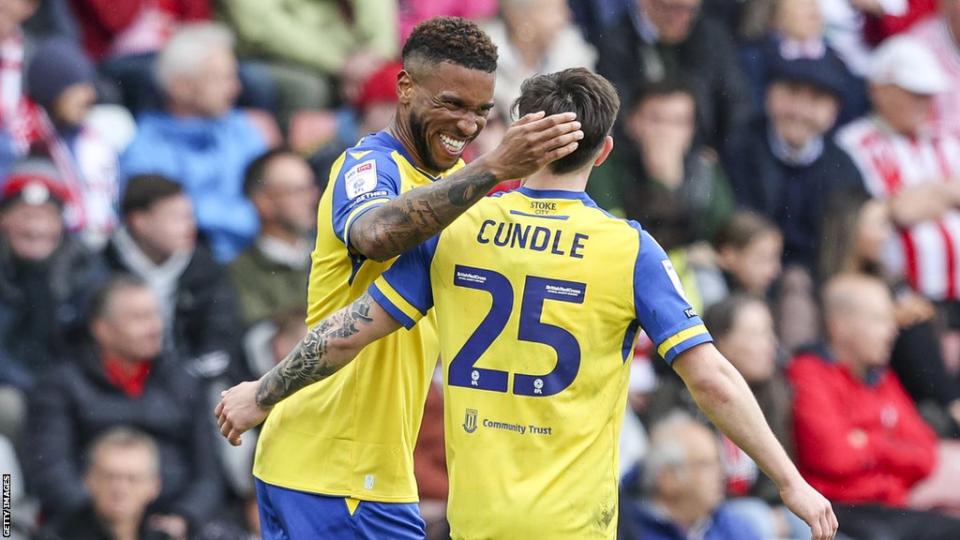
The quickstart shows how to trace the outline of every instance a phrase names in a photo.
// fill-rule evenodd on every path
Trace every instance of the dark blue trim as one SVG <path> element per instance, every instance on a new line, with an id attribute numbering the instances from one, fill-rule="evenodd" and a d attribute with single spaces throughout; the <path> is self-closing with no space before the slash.
<path id="1" fill-rule="evenodd" d="M 413 157 L 404 145 L 386 129 L 384 129 L 365 138 L 364 142 L 369 139 L 377 142 L 380 146 L 395 150 L 400 153 L 405 160 L 418 171 L 434 181 L 440 180 L 441 176 L 435 176 L 418 167 Z"/>
<path id="2" fill-rule="evenodd" d="M 567 220 L 570 216 L 561 215 L 557 215 L 553 216 L 549 215 L 539 215 L 527 213 L 515 210 L 510 210 L 509 214 L 527 217 L 547 219 L 558 220 Z"/>
<path id="3" fill-rule="evenodd" d="M 391 302 L 379 289 L 375 283 L 369 287 L 368 292 L 381 307 L 397 322 L 409 330 L 415 326 L 416 322 L 408 316 Z"/>
<path id="4" fill-rule="evenodd" d="M 666 356 L 664 359 L 668 364 L 672 364 L 676 357 L 680 354 L 698 345 L 705 343 L 709 343 L 713 341 L 713 339 L 709 332 L 705 332 L 694 336 L 680 343 L 667 351 Z"/>
<path id="5" fill-rule="evenodd" d="M 625 362 L 632 357 L 633 347 L 639 328 L 639 322 L 635 318 L 629 325 L 625 333 L 624 339 L 621 352 L 624 363 Z"/>
<path id="6" fill-rule="evenodd" d="M 516 191 L 521 193 L 527 197 L 539 199 L 559 199 L 578 200 L 593 203 L 592 199 L 583 191 L 549 190 L 540 190 L 524 187 L 520 187 Z"/>

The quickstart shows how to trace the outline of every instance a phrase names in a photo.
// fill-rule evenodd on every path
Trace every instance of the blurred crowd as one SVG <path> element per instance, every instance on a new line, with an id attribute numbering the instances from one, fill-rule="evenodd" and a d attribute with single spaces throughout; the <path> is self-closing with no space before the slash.
<path id="1" fill-rule="evenodd" d="M 243 539 L 259 537 L 250 465 L 256 433 L 235 449 L 219 438 L 210 412 L 222 389 L 270 370 L 302 337 L 315 214 L 332 162 L 361 136 L 387 127 L 395 106 L 399 47 L 418 21 L 443 14 L 477 19 L 500 49 L 494 110 L 466 160 L 495 145 L 511 120 L 511 106 L 525 77 L 575 66 L 591 67 L 614 83 L 623 101 L 612 156 L 595 174 L 587 191 L 609 213 L 639 221 L 667 250 L 691 303 L 703 316 L 719 347 L 749 382 L 768 421 L 809 482 L 833 502 L 845 536 L 866 540 L 960 537 L 960 257 L 960 0 L 3 0 L 0 4 L 0 472 L 13 472 L 15 539 Z M 621 539 L 794 539 L 810 533 L 781 505 L 776 487 L 741 450 L 709 428 L 681 383 L 641 335 L 632 358 L 629 406 L 621 440 Z M 443 538 L 446 489 L 440 373 L 427 403 L 415 466 L 431 537 Z"/>

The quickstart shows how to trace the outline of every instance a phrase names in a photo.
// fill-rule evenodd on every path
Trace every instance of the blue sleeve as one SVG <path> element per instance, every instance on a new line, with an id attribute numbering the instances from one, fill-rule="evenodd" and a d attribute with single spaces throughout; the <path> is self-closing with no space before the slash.
<path id="1" fill-rule="evenodd" d="M 342 164 L 332 184 L 328 189 L 333 189 L 332 198 L 332 222 L 334 233 L 344 244 L 349 246 L 349 229 L 356 219 L 365 213 L 390 201 L 400 195 L 401 185 L 400 173 L 396 164 L 389 155 L 380 150 L 351 150 L 346 150 Z"/>
<path id="2" fill-rule="evenodd" d="M 430 274 L 430 269 L 439 238 L 434 237 L 416 248 L 405 253 L 396 259 L 393 265 L 372 284 L 369 291 L 374 300 L 398 322 L 408 329 L 412 328 L 420 318 L 424 316 L 434 304 Z"/>
<path id="3" fill-rule="evenodd" d="M 640 246 L 634 273 L 634 297 L 636 317 L 641 326 L 653 342 L 659 355 L 668 363 L 672 363 L 677 355 L 695 346 L 712 340 L 700 317 L 695 313 L 686 298 L 679 278 L 664 250 L 653 237 L 635 225 L 640 235 Z"/>

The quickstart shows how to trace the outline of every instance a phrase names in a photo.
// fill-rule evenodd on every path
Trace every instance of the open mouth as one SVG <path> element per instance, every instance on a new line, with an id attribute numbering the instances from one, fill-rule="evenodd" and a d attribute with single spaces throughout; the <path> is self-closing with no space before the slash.
<path id="1" fill-rule="evenodd" d="M 457 156 L 462 152 L 467 142 L 466 140 L 456 139 L 442 133 L 439 137 L 443 147 L 449 154 Z"/>

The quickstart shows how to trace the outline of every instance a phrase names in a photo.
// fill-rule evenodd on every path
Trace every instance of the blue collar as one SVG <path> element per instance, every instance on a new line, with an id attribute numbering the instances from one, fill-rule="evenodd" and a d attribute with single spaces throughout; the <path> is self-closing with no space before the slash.
<path id="1" fill-rule="evenodd" d="M 364 137 L 363 142 L 370 141 L 374 141 L 379 145 L 399 152 L 410 165 L 433 181 L 439 180 L 443 176 L 436 176 L 418 167 L 408 149 L 395 137 L 390 133 L 388 129 L 384 129 L 380 131 Z"/>
<path id="2" fill-rule="evenodd" d="M 592 199 L 583 191 L 548 190 L 541 190 L 524 187 L 520 187 L 517 191 L 530 198 L 543 199 L 560 199 L 579 200 L 586 203 L 593 203 Z"/>

